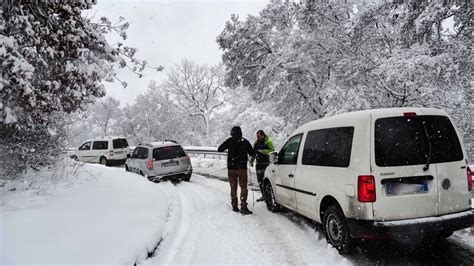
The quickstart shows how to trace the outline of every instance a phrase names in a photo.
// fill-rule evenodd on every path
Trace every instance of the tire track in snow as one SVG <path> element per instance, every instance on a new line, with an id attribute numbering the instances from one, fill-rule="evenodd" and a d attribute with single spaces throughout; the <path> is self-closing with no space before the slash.
<path id="1" fill-rule="evenodd" d="M 189 204 L 177 187 L 170 182 L 163 182 L 159 185 L 163 185 L 165 193 L 166 193 L 170 203 L 170 212 L 169 217 L 164 234 L 163 234 L 161 243 L 151 258 L 147 262 L 159 260 L 161 264 L 169 264 L 172 259 L 178 256 L 178 252 L 183 252 L 182 244 L 192 239 L 192 225 L 190 219 L 190 215 Z"/>
<path id="2" fill-rule="evenodd" d="M 263 219 L 257 219 L 258 231 L 260 234 L 256 247 L 259 248 L 261 253 L 270 259 L 276 259 L 277 261 L 292 264 L 299 265 L 306 264 L 300 259 L 303 257 L 294 240 L 294 235 L 288 235 L 288 231 L 281 230 L 282 227 L 279 219 Z"/>

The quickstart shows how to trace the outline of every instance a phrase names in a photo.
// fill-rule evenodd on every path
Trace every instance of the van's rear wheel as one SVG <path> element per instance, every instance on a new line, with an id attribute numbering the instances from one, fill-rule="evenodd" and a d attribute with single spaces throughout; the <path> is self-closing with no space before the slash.
<path id="1" fill-rule="evenodd" d="M 270 182 L 266 182 L 264 189 L 265 196 L 265 200 L 266 204 L 268 210 L 272 212 L 276 212 L 280 210 L 280 206 L 279 205 L 276 201 L 275 198 Z"/>
<path id="2" fill-rule="evenodd" d="M 338 249 L 339 253 L 344 254 L 350 253 L 354 248 L 353 240 L 350 235 L 344 215 L 339 207 L 335 205 L 331 205 L 324 211 L 323 222 L 323 227 L 325 235 L 327 242 L 334 246 L 334 247 Z"/>
<path id="3" fill-rule="evenodd" d="M 107 166 L 108 164 L 107 158 L 103 157 L 101 157 L 100 160 L 100 164 Z"/>

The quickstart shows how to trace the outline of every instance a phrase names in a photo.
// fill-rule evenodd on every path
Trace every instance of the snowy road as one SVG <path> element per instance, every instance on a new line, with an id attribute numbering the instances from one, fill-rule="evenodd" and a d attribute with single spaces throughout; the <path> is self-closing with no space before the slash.
<path id="1" fill-rule="evenodd" d="M 297 225 L 285 216 L 268 212 L 264 204 L 259 202 L 254 208 L 250 203 L 250 208 L 254 211 L 254 215 L 245 216 L 232 212 L 229 203 L 229 192 L 228 183 L 203 177 L 195 174 L 189 183 L 183 182 L 176 185 L 167 182 L 156 184 L 168 196 L 170 203 L 170 213 L 167 226 L 168 230 L 163 234 L 163 240 L 153 256 L 145 264 L 251 264 L 332 264 L 345 265 L 351 262 L 339 255 L 337 251 L 326 243 L 314 229 L 304 224 Z M 251 193 L 248 201 L 252 202 Z"/>
<path id="2" fill-rule="evenodd" d="M 228 183 L 194 174 L 191 183 L 184 182 L 174 185 L 169 182 L 154 184 L 167 195 L 171 204 L 167 228 L 162 241 L 152 258 L 144 263 L 148 265 L 177 264 L 289 264 L 293 265 L 314 264 L 345 264 L 389 263 L 402 264 L 437 263 L 474 264 L 474 249 L 462 245 L 462 241 L 455 236 L 428 246 L 422 246 L 411 243 L 398 243 L 394 241 L 373 241 L 361 245 L 353 255 L 340 256 L 335 249 L 328 245 L 322 235 L 321 228 L 314 223 L 292 212 L 280 213 L 270 213 L 262 202 L 252 206 L 252 197 L 249 193 L 250 208 L 254 211 L 254 215 L 244 216 L 230 211 Z M 258 198 L 259 193 L 255 192 Z"/>
<path id="3" fill-rule="evenodd" d="M 230 211 L 228 183 L 195 175 L 190 183 L 183 182 L 176 185 L 169 183 L 157 184 L 171 200 L 172 209 L 167 226 L 170 230 L 165 233 L 163 241 L 153 257 L 145 262 L 150 265 L 161 264 L 288 264 L 296 265 L 309 264 L 356 264 L 379 263 L 416 264 L 429 262 L 434 263 L 440 262 L 472 265 L 474 261 L 474 250 L 462 244 L 462 240 L 455 236 L 428 246 L 423 246 L 412 243 L 399 243 L 387 240 L 364 243 L 351 255 L 340 256 L 324 239 L 320 228 L 312 222 L 292 212 L 280 213 L 270 213 L 262 202 L 252 206 L 252 197 L 249 193 L 250 208 L 254 211 L 254 215 L 244 216 Z M 257 198 L 260 194 L 255 192 Z"/>

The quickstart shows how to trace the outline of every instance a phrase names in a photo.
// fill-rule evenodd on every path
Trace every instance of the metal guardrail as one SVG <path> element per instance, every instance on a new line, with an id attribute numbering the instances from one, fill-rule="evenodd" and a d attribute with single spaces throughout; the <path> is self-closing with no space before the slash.
<path id="1" fill-rule="evenodd" d="M 183 146 L 183 148 L 187 153 L 191 154 L 195 154 L 199 155 L 200 154 L 207 155 L 226 156 L 227 156 L 227 152 L 218 152 L 216 147 L 203 147 L 187 146 Z M 69 148 L 67 152 L 69 156 L 73 155 L 74 152 L 76 148 Z M 130 152 L 132 152 L 136 146 L 130 146 Z"/>
<path id="2" fill-rule="evenodd" d="M 217 148 L 205 147 L 189 147 L 185 146 L 183 147 L 186 152 L 190 154 L 195 154 L 212 155 L 223 156 L 227 156 L 227 152 L 219 152 L 218 153 Z"/>

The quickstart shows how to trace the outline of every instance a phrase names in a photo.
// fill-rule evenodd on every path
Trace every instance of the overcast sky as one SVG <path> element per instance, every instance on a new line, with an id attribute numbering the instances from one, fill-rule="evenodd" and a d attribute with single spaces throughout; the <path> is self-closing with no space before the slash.
<path id="1" fill-rule="evenodd" d="M 122 104 L 128 103 L 132 105 L 137 95 L 146 91 L 148 83 L 152 80 L 161 81 L 166 76 L 166 67 L 179 63 L 182 58 L 187 58 L 197 62 L 212 65 L 218 63 L 221 59 L 222 52 L 215 41 L 218 34 L 223 30 L 226 21 L 230 19 L 231 14 L 238 14 L 241 19 L 245 19 L 249 14 L 258 15 L 259 11 L 267 5 L 268 0 L 249 0 L 245 1 L 229 0 L 212 1 L 196 0 L 181 1 L 149 0 L 133 0 L 125 1 L 99 0 L 87 16 L 95 15 L 95 20 L 105 15 L 114 22 L 118 21 L 119 16 L 122 16 L 131 23 L 128 33 L 127 45 L 138 48 L 137 58 L 148 60 L 150 65 L 155 66 L 164 65 L 165 71 L 159 72 L 147 70 L 143 78 L 139 79 L 129 71 L 123 70 L 119 72 L 120 79 L 128 82 L 128 86 L 125 90 L 116 80 L 114 83 L 104 82 L 107 89 L 107 95 L 120 100 Z M 113 43 L 120 38 L 114 36 L 108 36 L 109 42 Z"/>

